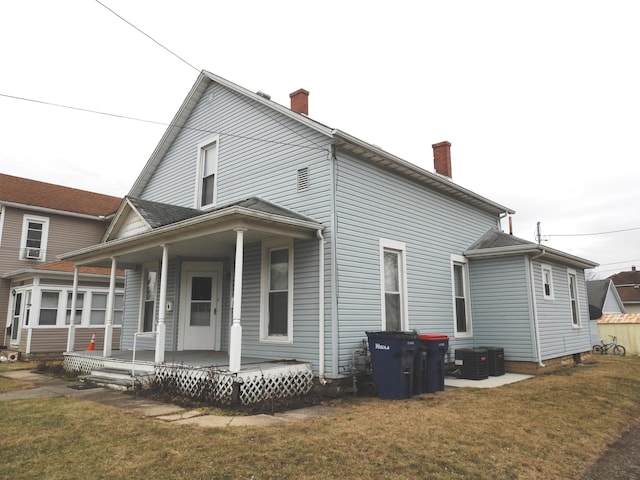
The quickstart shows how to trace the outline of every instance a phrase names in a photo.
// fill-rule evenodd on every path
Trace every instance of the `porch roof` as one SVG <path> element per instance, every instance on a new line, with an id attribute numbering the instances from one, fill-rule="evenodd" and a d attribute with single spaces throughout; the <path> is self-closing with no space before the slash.
<path id="1" fill-rule="evenodd" d="M 302 215 L 256 197 L 252 197 L 210 210 L 205 211 L 127 197 L 122 205 L 128 205 L 136 211 L 148 226 L 148 230 L 126 237 L 109 239 L 103 243 L 78 250 L 59 256 L 63 260 L 69 260 L 79 265 L 110 266 L 110 257 L 117 257 L 119 266 L 140 264 L 157 259 L 160 254 L 162 245 L 169 245 L 171 255 L 210 257 L 214 251 L 216 256 L 229 255 L 235 250 L 236 229 L 245 229 L 245 243 L 251 243 L 268 237 L 279 236 L 308 239 L 315 238 L 316 232 L 324 228 L 322 224 Z M 122 212 L 122 206 L 108 231 L 112 234 Z"/>
<path id="2" fill-rule="evenodd" d="M 530 255 L 539 257 L 542 260 L 553 261 L 576 268 L 588 269 L 598 266 L 598 263 L 590 260 L 575 256 L 565 252 L 535 243 L 492 229 L 487 232 L 464 252 L 464 256 L 468 258 L 483 258 L 500 257 L 512 255 Z"/>

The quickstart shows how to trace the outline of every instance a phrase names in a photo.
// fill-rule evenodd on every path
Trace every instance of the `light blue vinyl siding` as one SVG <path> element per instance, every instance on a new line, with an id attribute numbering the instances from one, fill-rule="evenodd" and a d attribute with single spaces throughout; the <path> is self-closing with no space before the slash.
<path id="1" fill-rule="evenodd" d="M 450 254 L 460 254 L 489 229 L 498 226 L 496 217 L 430 190 L 411 181 L 344 154 L 340 154 L 336 171 L 338 228 L 337 245 L 339 321 L 339 338 L 340 342 L 339 363 L 341 373 L 350 366 L 352 354 L 368 331 L 381 330 L 381 308 L 379 238 L 405 243 L 406 247 L 408 318 L 409 328 L 425 333 L 441 333 L 453 337 L 454 329 Z"/>
<path id="2" fill-rule="evenodd" d="M 580 328 L 573 327 L 569 291 L 568 267 L 557 264 L 550 264 L 552 268 L 554 295 L 553 301 L 544 299 L 542 289 L 541 266 L 539 262 L 534 260 L 533 264 L 534 278 L 536 286 L 536 298 L 543 360 L 591 350 L 591 337 L 589 319 L 588 304 L 584 279 L 584 272 L 580 270 L 575 270 L 578 293 L 578 303 L 580 314 Z"/>
<path id="3" fill-rule="evenodd" d="M 530 291 L 530 279 L 528 263 L 523 255 L 517 256 L 471 260 L 469 266 L 470 273 L 471 301 L 473 324 L 473 338 L 463 342 L 457 342 L 457 348 L 489 346 L 504 348 L 505 360 L 510 361 L 537 361 L 534 336 L 532 307 Z"/>
<path id="4" fill-rule="evenodd" d="M 327 200 L 330 194 L 329 143 L 327 138 L 303 125 L 214 83 L 210 85 L 143 191 L 142 199 L 194 208 L 198 143 L 215 134 L 219 134 L 219 145 L 217 191 L 217 205 L 222 205 L 253 196 L 259 197 L 324 223 L 330 219 L 330 204 Z M 304 167 L 308 167 L 310 188 L 302 192 L 297 192 L 297 170 Z M 213 101 L 208 101 L 209 94 L 213 94 Z"/>

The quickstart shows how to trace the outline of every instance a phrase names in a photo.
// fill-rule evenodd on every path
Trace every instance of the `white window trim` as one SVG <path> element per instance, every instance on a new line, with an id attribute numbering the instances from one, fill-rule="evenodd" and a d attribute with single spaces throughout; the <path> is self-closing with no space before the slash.
<path id="1" fill-rule="evenodd" d="M 570 311 L 572 326 L 574 328 L 581 328 L 582 326 L 580 311 L 579 289 L 578 284 L 578 276 L 576 270 L 572 269 L 567 269 L 567 275 L 568 295 Z M 576 323 L 573 322 L 573 314 L 571 302 L 571 278 L 573 275 L 575 288 L 576 316 Z"/>
<path id="2" fill-rule="evenodd" d="M 294 287 L 294 246 L 293 239 L 275 239 L 263 241 L 262 246 L 261 279 L 260 327 L 260 339 L 262 342 L 283 343 L 293 344 L 293 309 Z M 289 253 L 288 290 L 288 309 L 287 316 L 288 320 L 287 331 L 287 335 L 268 335 L 269 308 L 270 251 L 284 248 L 288 248 Z"/>
<path id="3" fill-rule="evenodd" d="M 49 226 L 50 218 L 26 214 L 23 216 L 22 235 L 20 245 L 19 259 L 24 260 L 33 260 L 42 262 L 46 262 L 46 259 Z M 26 254 L 27 246 L 26 248 L 28 226 L 29 222 L 40 223 L 43 225 L 41 242 L 40 247 L 40 254 L 39 258 L 27 258 Z"/>
<path id="4" fill-rule="evenodd" d="M 65 294 L 65 301 L 62 300 L 62 290 L 55 288 L 50 288 L 49 286 L 39 289 L 39 293 L 37 297 L 37 321 L 34 326 L 38 326 L 40 328 L 49 328 L 64 325 L 66 312 L 66 291 Z M 55 293 L 58 297 L 56 308 L 56 322 L 52 325 L 41 325 L 42 298 L 45 293 Z M 61 308 L 63 304 L 65 308 Z M 47 309 L 51 311 L 51 308 Z"/>
<path id="5" fill-rule="evenodd" d="M 409 331 L 408 310 L 408 299 L 406 257 L 406 243 L 380 238 L 379 241 L 380 295 L 381 301 L 380 305 L 381 313 L 381 326 L 383 331 L 386 330 L 385 287 L 384 281 L 385 277 L 384 260 L 384 254 L 385 250 L 391 250 L 400 252 L 400 259 L 399 266 L 401 271 L 399 272 L 399 286 L 401 297 L 401 331 Z"/>
<path id="6" fill-rule="evenodd" d="M 2 245 L 3 231 L 4 221 L 6 214 L 6 210 L 4 205 L 0 205 L 0 246 Z"/>
<path id="7" fill-rule="evenodd" d="M 198 143 L 197 148 L 196 168 L 195 189 L 195 195 L 194 202 L 195 208 L 202 209 L 209 209 L 215 207 L 217 203 L 218 166 L 218 162 L 220 150 L 219 134 L 215 134 Z M 202 203 L 202 179 L 204 164 L 204 151 L 216 143 L 217 146 L 216 153 L 214 178 L 213 201 L 211 204 L 203 206 Z"/>
<path id="8" fill-rule="evenodd" d="M 554 300 L 554 292 L 553 271 L 552 266 L 548 264 L 541 264 L 541 272 L 542 276 L 541 281 L 543 299 L 548 300 Z M 545 286 L 545 271 L 549 271 L 550 285 L 550 294 L 548 295 L 546 294 L 544 286 Z"/>
<path id="9" fill-rule="evenodd" d="M 473 324 L 471 310 L 470 282 L 469 275 L 468 260 L 463 256 L 452 254 L 450 255 L 451 265 L 451 280 L 452 304 L 453 320 L 454 338 L 468 338 L 473 337 Z M 457 327 L 455 279 L 454 266 L 457 264 L 463 266 L 463 286 L 465 302 L 465 315 L 467 326 L 467 332 L 458 332 Z"/>

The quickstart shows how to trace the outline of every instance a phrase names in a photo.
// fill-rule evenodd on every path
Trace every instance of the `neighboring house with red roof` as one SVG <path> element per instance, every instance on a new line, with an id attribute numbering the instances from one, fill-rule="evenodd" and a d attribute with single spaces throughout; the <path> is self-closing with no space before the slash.
<path id="1" fill-rule="evenodd" d="M 78 286 L 74 323 L 79 326 L 74 347 L 87 346 L 96 324 L 103 323 L 110 278 L 110 269 L 81 267 L 76 273 L 72 262 L 58 261 L 58 256 L 72 250 L 99 243 L 120 203 L 121 198 L 4 174 L 0 174 L 0 340 L 5 347 L 24 354 L 62 352 L 67 349 L 68 329 L 71 319 L 71 293 L 75 276 Z M 123 271 L 119 271 L 117 281 L 115 309 L 121 308 L 124 284 Z"/>
<path id="2" fill-rule="evenodd" d="M 630 271 L 621 272 L 608 277 L 612 280 L 623 303 L 627 313 L 640 313 L 640 271 L 636 270 L 636 265 L 632 266 Z"/>

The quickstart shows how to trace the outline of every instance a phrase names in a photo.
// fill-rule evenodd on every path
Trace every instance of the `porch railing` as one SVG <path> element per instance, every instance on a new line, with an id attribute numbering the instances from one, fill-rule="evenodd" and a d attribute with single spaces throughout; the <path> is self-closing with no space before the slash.
<path id="1" fill-rule="evenodd" d="M 136 359 L 137 341 L 138 337 L 149 338 L 155 339 L 157 334 L 156 330 L 151 332 L 137 332 L 134 334 L 134 338 L 132 358 L 132 386 L 135 386 L 135 371 Z"/>

